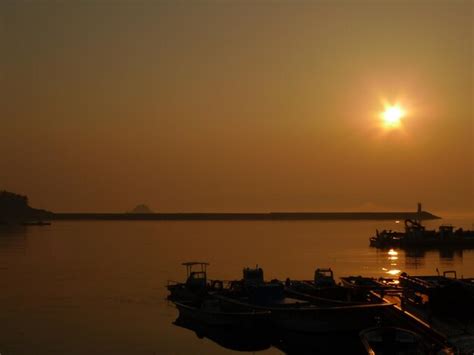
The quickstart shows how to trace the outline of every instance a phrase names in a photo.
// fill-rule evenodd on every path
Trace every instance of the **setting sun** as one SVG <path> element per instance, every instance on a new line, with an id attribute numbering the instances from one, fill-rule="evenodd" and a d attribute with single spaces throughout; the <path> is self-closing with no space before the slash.
<path id="1" fill-rule="evenodd" d="M 405 112 L 403 108 L 402 108 L 398 105 L 389 105 L 391 106 L 386 106 L 384 111 L 381 113 L 381 117 L 384 125 L 385 127 L 392 128 L 400 126 L 401 120 L 405 115 Z"/>

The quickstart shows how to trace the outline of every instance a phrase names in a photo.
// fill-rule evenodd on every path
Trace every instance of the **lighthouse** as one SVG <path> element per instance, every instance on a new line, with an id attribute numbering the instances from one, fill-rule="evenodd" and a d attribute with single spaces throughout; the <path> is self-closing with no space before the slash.
<path id="1" fill-rule="evenodd" d="M 417 208 L 417 221 L 421 226 L 422 222 L 422 204 L 419 202 L 418 201 Z"/>

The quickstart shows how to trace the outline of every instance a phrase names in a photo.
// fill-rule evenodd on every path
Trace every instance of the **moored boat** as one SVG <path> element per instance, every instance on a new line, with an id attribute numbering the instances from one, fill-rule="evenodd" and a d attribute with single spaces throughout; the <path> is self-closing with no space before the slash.
<path id="1" fill-rule="evenodd" d="M 438 230 L 428 230 L 421 224 L 421 220 L 406 219 L 405 222 L 405 231 L 401 232 L 389 230 L 383 230 L 380 232 L 376 229 L 376 234 L 369 239 L 370 246 L 378 248 L 385 248 L 398 247 L 402 248 L 407 247 L 453 247 L 474 248 L 474 230 L 465 230 L 461 228 L 456 229 L 450 225 L 443 225 L 439 226 Z"/>
<path id="2" fill-rule="evenodd" d="M 281 330 L 288 331 L 294 331 L 308 333 L 321 333 L 344 332 L 358 331 L 376 324 L 378 318 L 382 317 L 387 307 L 393 307 L 391 303 L 356 304 L 332 306 L 317 306 L 313 304 L 309 304 L 294 302 L 289 302 L 284 300 L 266 305 L 262 305 L 252 304 L 237 298 L 233 298 L 229 296 L 217 295 L 216 297 L 224 302 L 230 303 L 243 309 L 259 311 L 270 311 L 272 324 Z"/>
<path id="3" fill-rule="evenodd" d="M 263 270 L 244 269 L 244 278 L 237 289 L 232 288 L 213 294 L 213 297 L 225 303 L 231 304 L 241 310 L 264 311 L 270 311 L 272 324 L 280 330 L 313 333 L 347 332 L 356 331 L 375 325 L 377 318 L 382 316 L 386 308 L 394 305 L 383 301 L 371 303 L 357 304 L 328 299 L 309 300 L 301 297 L 288 297 L 283 291 L 283 284 L 278 282 L 263 282 Z M 255 277 L 247 278 L 252 275 L 259 274 L 258 281 Z"/>

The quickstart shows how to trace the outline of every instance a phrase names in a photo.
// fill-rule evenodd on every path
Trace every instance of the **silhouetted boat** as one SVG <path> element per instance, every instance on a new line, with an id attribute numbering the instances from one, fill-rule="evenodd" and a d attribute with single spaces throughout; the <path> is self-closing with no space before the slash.
<path id="1" fill-rule="evenodd" d="M 289 303 L 284 300 L 267 305 L 257 305 L 245 302 L 245 300 L 238 299 L 227 296 L 217 295 L 218 299 L 243 308 L 258 311 L 270 311 L 272 323 L 280 330 L 313 333 L 320 333 L 343 332 L 357 331 L 376 324 L 376 320 L 387 307 L 392 307 L 391 303 L 369 304 L 343 305 L 337 306 L 318 306 L 310 304 L 303 304 Z"/>
<path id="2" fill-rule="evenodd" d="M 360 338 L 366 350 L 368 355 L 410 355 L 429 354 L 429 350 L 425 347 L 421 336 L 412 331 L 395 327 L 373 327 L 360 332 Z"/>
<path id="3" fill-rule="evenodd" d="M 442 225 L 436 230 L 428 230 L 422 225 L 420 220 L 415 220 L 407 219 L 405 222 L 405 232 L 399 232 L 390 230 L 376 231 L 376 235 L 369 239 L 370 245 L 377 248 L 400 247 L 457 247 L 474 248 L 474 230 L 464 230 L 461 228 L 455 229 L 450 225 Z"/>
<path id="4" fill-rule="evenodd" d="M 311 300 L 301 298 L 285 296 L 284 287 L 281 282 L 263 282 L 263 270 L 259 268 L 253 269 L 245 268 L 242 282 L 212 296 L 218 299 L 243 310 L 262 311 L 270 311 L 272 324 L 280 330 L 313 333 L 324 333 L 333 332 L 356 331 L 375 325 L 376 319 L 384 312 L 385 308 L 394 306 L 385 302 L 376 303 L 354 304 L 327 299 Z"/>

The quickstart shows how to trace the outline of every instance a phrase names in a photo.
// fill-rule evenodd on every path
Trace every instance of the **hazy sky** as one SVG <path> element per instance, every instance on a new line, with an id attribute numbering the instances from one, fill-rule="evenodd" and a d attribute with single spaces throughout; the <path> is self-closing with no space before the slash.
<path id="1" fill-rule="evenodd" d="M 473 0 L 412 1 L 196 1 L 5 1 L 0 2 L 0 187 L 28 195 L 33 206 L 59 211 L 123 211 L 145 202 L 155 211 L 238 211 L 414 209 L 420 200 L 428 211 L 474 211 L 473 42 Z M 388 130 L 380 125 L 379 113 L 383 108 L 382 100 L 401 103 L 407 113 L 400 128 Z"/>

